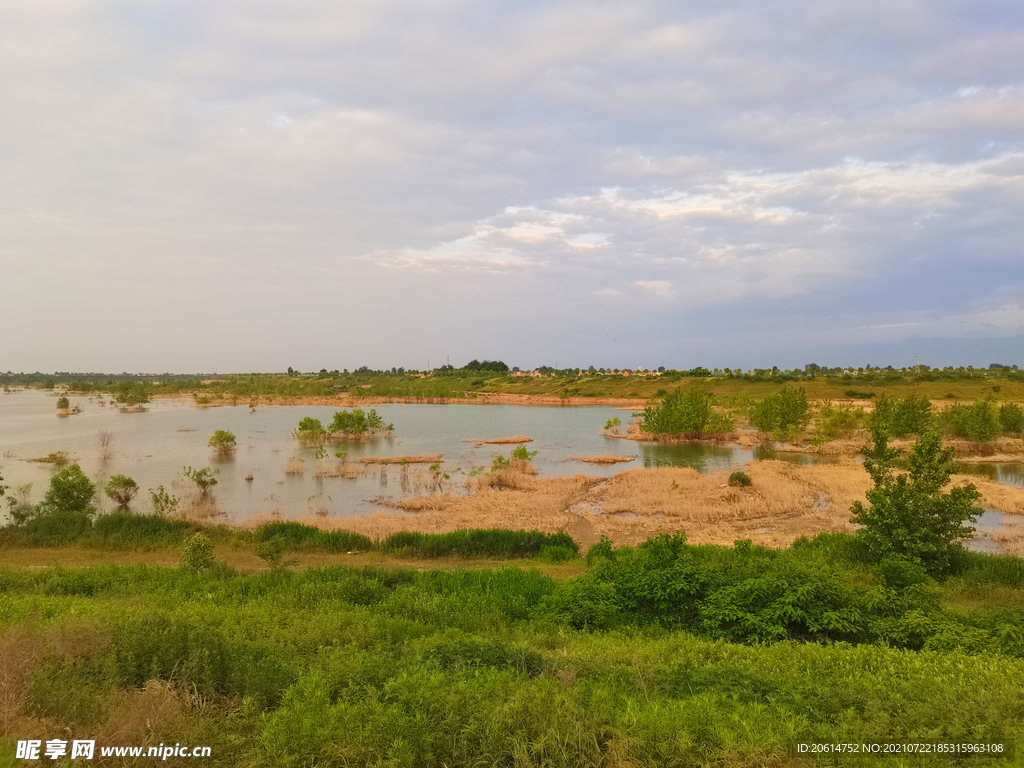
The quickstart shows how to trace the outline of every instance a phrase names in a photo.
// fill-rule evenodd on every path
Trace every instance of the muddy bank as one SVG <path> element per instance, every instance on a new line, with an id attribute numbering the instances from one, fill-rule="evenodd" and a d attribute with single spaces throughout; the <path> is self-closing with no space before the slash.
<path id="1" fill-rule="evenodd" d="M 827 465 L 806 466 L 780 461 L 757 461 L 746 466 L 753 485 L 746 487 L 729 486 L 727 472 L 701 474 L 690 468 L 633 469 L 608 478 L 580 473 L 569 477 L 538 477 L 526 472 L 512 472 L 506 477 L 493 477 L 466 496 L 448 493 L 411 498 L 394 504 L 395 513 L 378 513 L 358 518 L 308 517 L 301 522 L 327 529 L 345 529 L 380 538 L 399 531 L 444 532 L 467 528 L 535 529 L 550 533 L 567 530 L 588 546 L 607 534 L 617 544 L 635 545 L 661 533 L 685 532 L 692 543 L 731 545 L 735 540 L 749 539 L 762 546 L 787 547 L 797 538 L 824 532 L 853 532 L 849 510 L 854 502 L 863 500 L 872 483 L 863 466 L 851 460 Z M 958 475 L 953 477 L 953 486 L 973 482 L 981 493 L 980 506 L 1004 513 L 1003 523 L 989 537 L 1001 551 L 1024 555 L 1024 489 L 1012 488 L 984 479 Z M 260 517 L 249 524 L 258 524 L 273 518 Z"/>

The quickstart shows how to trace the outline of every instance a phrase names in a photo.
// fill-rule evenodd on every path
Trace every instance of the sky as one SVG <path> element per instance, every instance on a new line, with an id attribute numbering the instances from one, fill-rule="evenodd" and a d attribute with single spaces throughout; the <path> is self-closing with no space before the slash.
<path id="1" fill-rule="evenodd" d="M 20 0 L 0 4 L 0 371 L 235 372 L 461 365 L 472 359 L 502 359 L 511 366 L 722 367 L 913 365 L 1024 364 L 1024 4 L 1017 0 L 849 0 L 558 2 L 526 0 L 244 0 Z"/>

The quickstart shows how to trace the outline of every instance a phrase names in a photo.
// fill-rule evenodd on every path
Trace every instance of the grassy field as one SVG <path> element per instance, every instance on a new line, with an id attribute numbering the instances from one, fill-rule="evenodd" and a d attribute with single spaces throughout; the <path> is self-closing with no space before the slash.
<path id="1" fill-rule="evenodd" d="M 600 374 L 575 376 L 512 377 L 504 374 L 455 372 L 420 378 L 395 374 L 369 373 L 305 375 L 243 374 L 205 380 L 169 379 L 146 385 L 154 395 L 195 397 L 200 404 L 212 404 L 224 401 L 240 403 L 308 398 L 348 398 L 373 400 L 394 397 L 442 399 L 476 397 L 477 393 L 552 398 L 574 403 L 590 399 L 610 398 L 647 400 L 681 388 L 700 387 L 714 392 L 716 396 L 729 397 L 743 393 L 757 400 L 787 384 L 803 387 L 811 399 L 847 400 L 854 393 L 895 396 L 922 395 L 934 401 L 970 401 L 990 396 L 1005 402 L 1024 402 L 1024 374 L 1017 372 L 973 370 L 967 371 L 882 372 L 847 376 L 838 375 L 798 376 L 743 375 L 694 377 L 670 372 L 660 376 L 605 376 Z M 113 379 L 92 381 L 72 380 L 58 382 L 76 391 L 115 391 L 124 383 Z"/>
<path id="2" fill-rule="evenodd" d="M 213 750 L 204 766 L 663 766 L 960 765 L 952 759 L 905 760 L 836 757 L 816 761 L 796 753 L 797 743 L 931 741 L 984 743 L 1020 741 L 1024 724 L 1024 560 L 1006 556 L 964 555 L 949 578 L 936 582 L 917 571 L 870 564 L 852 536 L 826 535 L 784 550 L 690 546 L 680 537 L 659 537 L 635 549 L 599 545 L 588 558 L 549 563 L 541 545 L 508 560 L 508 531 L 441 538 L 401 537 L 370 552 L 348 555 L 320 531 L 293 526 L 242 533 L 206 528 L 217 564 L 197 573 L 175 566 L 183 544 L 150 528 L 134 537 L 39 547 L 5 545 L 0 587 L 0 765 L 11 765 L 15 739 L 96 738 L 98 745 L 204 744 Z M 268 566 L 260 544 L 277 540 L 294 562 Z M 143 759 L 97 758 L 96 765 L 149 764 Z M 1006 759 L 971 761 L 980 765 L 1015 765 Z M 167 765 L 199 764 L 172 756 Z"/>

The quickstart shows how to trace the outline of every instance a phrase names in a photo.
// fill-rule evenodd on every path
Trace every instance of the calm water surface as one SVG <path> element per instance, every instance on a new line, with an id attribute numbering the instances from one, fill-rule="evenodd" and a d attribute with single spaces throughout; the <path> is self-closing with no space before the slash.
<path id="1" fill-rule="evenodd" d="M 160 485 L 185 500 L 194 489 L 180 474 L 184 466 L 214 468 L 218 481 L 211 494 L 219 509 L 230 519 L 239 520 L 277 508 L 285 517 L 300 517 L 321 509 L 333 516 L 363 515 L 381 508 L 377 502 L 430 492 L 427 466 L 378 468 L 355 479 L 316 477 L 314 451 L 290 438 L 301 417 L 312 416 L 328 424 L 337 408 L 333 406 L 283 406 L 259 408 L 253 413 L 245 406 L 198 409 L 189 402 L 156 401 L 143 412 L 126 412 L 85 397 L 71 398 L 83 411 L 71 417 L 57 417 L 53 394 L 25 391 L 0 396 L 0 472 L 11 487 L 32 483 L 31 499 L 38 502 L 47 487 L 52 467 L 27 460 L 63 449 L 99 484 L 115 473 L 135 478 L 143 490 L 134 508 L 148 508 L 148 490 Z M 542 475 L 601 474 L 607 476 L 634 467 L 689 466 L 703 472 L 741 467 L 751 460 L 774 458 L 801 463 L 815 463 L 819 457 L 731 447 L 644 444 L 601 436 L 598 431 L 608 418 L 625 415 L 609 406 L 567 407 L 443 405 L 374 406 L 386 422 L 395 423 L 394 437 L 346 443 L 350 462 L 365 456 L 387 456 L 442 453 L 451 491 L 463 493 L 465 474 L 477 467 L 489 467 L 492 456 L 509 453 L 513 445 L 487 445 L 476 449 L 463 438 L 496 438 L 508 435 L 533 436 L 528 448 L 539 452 L 534 459 Z M 604 467 L 565 461 L 568 456 L 607 453 L 637 455 L 633 462 Z M 219 456 L 206 443 L 215 429 L 228 429 L 236 435 L 238 448 L 232 455 Z M 1020 485 L 1024 479 L 1022 465 L 985 465 L 983 471 L 1003 482 Z M 103 428 L 114 433 L 113 455 L 106 462 L 100 458 L 95 435 Z M 306 470 L 300 475 L 286 475 L 284 466 L 291 458 L 302 459 Z M 100 506 L 110 509 L 110 502 L 103 496 Z M 244 480 L 250 470 L 255 480 Z"/>

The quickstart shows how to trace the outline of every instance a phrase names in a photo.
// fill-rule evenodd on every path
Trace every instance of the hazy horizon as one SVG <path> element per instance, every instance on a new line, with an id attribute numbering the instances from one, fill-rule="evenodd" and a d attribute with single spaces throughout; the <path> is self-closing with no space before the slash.
<path id="1" fill-rule="evenodd" d="M 0 371 L 273 371 L 433 365 L 500 358 L 511 366 L 694 367 L 912 366 L 1024 364 L 1024 5 L 1009 0 L 966 4 L 912 0 L 806 3 L 508 3 L 270 0 L 256 4 L 57 0 L 0 7 L 3 189 L 0 193 Z"/>

